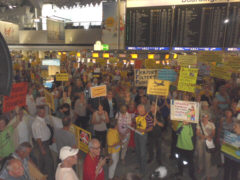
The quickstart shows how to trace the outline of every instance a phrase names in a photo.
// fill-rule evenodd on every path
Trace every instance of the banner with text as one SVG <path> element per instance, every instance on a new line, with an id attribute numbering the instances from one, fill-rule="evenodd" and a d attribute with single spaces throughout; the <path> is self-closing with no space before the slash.
<path id="1" fill-rule="evenodd" d="M 184 68 L 182 67 L 180 71 L 180 74 L 178 84 L 178 90 L 183 91 L 190 92 L 194 93 L 195 92 L 196 84 L 198 73 L 198 69 L 193 68 L 189 69 L 191 68 Z"/>
<path id="2" fill-rule="evenodd" d="M 56 81 L 68 81 L 69 80 L 69 76 L 68 73 L 59 73 L 61 74 L 56 74 Z"/>
<path id="3" fill-rule="evenodd" d="M 231 78 L 232 73 L 231 72 L 229 68 L 230 67 L 219 67 L 213 66 L 212 65 L 211 70 L 210 76 L 213 77 L 226 80 L 230 80 Z"/>
<path id="4" fill-rule="evenodd" d="M 169 91 L 170 81 L 159 80 L 153 79 L 149 79 L 148 82 L 147 90 L 147 94 L 152 95 L 157 95 L 167 97 L 169 93 Z"/>
<path id="5" fill-rule="evenodd" d="M 155 79 L 157 75 L 157 70 L 153 69 L 138 69 L 140 70 L 135 70 L 134 74 L 135 76 L 135 86 L 144 86 L 146 87 L 148 83 L 148 80 L 151 79 Z"/>
<path id="6" fill-rule="evenodd" d="M 188 65 L 195 66 L 197 63 L 197 56 L 195 55 L 179 55 L 177 61 L 180 66 L 190 66 Z"/>
<path id="7" fill-rule="evenodd" d="M 182 121 L 184 121 L 194 123 L 198 123 L 199 121 L 199 103 L 197 102 L 185 101 L 175 100 L 171 100 L 170 109 L 170 116 L 171 120 Z"/>
<path id="8" fill-rule="evenodd" d="M 177 73 L 172 69 L 162 69 L 158 70 L 158 79 L 161 80 L 165 80 L 173 82 L 175 82 L 177 78 Z"/>
<path id="9" fill-rule="evenodd" d="M 20 83 L 16 83 L 12 85 L 12 88 L 10 96 L 4 96 L 3 103 L 3 112 L 8 112 L 14 110 L 16 106 L 17 106 L 21 107 L 26 105 L 26 97 L 28 88 L 28 84 L 27 82 L 24 82 Z"/>
<path id="10" fill-rule="evenodd" d="M 107 95 L 107 90 L 106 85 L 102 85 L 102 86 L 91 87 L 91 98 L 93 98 L 102 97 Z"/>

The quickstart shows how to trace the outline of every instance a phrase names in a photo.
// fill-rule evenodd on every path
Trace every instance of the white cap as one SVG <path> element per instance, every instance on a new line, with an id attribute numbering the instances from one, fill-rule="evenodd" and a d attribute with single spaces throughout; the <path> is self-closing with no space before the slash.
<path id="1" fill-rule="evenodd" d="M 61 148 L 59 157 L 62 161 L 71 156 L 73 156 L 77 154 L 78 154 L 79 149 L 75 149 L 68 146 L 65 146 Z"/>

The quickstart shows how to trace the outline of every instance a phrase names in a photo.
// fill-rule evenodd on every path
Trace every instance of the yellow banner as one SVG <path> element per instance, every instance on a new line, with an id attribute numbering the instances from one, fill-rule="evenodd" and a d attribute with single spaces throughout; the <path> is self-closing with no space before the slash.
<path id="1" fill-rule="evenodd" d="M 156 64 L 156 60 L 151 59 L 147 59 L 143 62 L 145 63 L 145 68 L 148 69 L 159 69 L 163 67 L 164 66 L 160 63 L 161 64 Z"/>
<path id="2" fill-rule="evenodd" d="M 195 55 L 179 55 L 177 61 L 179 65 L 183 66 L 187 66 L 191 65 L 192 66 L 197 64 L 197 56 Z"/>
<path id="3" fill-rule="evenodd" d="M 198 69 L 193 68 L 189 69 L 191 68 L 184 68 L 182 67 L 180 71 L 180 74 L 178 84 L 178 90 L 183 91 L 190 92 L 194 93 L 195 92 L 196 84 L 198 73 Z"/>
<path id="4" fill-rule="evenodd" d="M 69 75 L 66 73 L 58 73 L 60 74 L 56 74 L 56 81 L 68 81 L 69 79 Z"/>
<path id="5" fill-rule="evenodd" d="M 210 76 L 213 77 L 226 80 L 230 80 L 231 78 L 232 73 L 231 73 L 229 68 L 227 67 L 217 67 L 213 66 L 212 65 L 211 70 Z"/>
<path id="6" fill-rule="evenodd" d="M 50 92 L 45 89 L 44 90 L 46 101 L 46 102 L 50 108 L 54 111 L 55 111 L 54 97 L 53 96 Z"/>
<path id="7" fill-rule="evenodd" d="M 102 86 L 91 87 L 91 98 L 102 97 L 102 96 L 106 96 L 107 92 L 106 85 L 102 85 Z"/>
<path id="8" fill-rule="evenodd" d="M 46 78 L 48 77 L 48 70 L 42 70 L 41 73 L 41 77 Z"/>
<path id="9" fill-rule="evenodd" d="M 159 80 L 153 79 L 149 79 L 148 82 L 147 90 L 147 94 L 153 95 L 157 95 L 167 97 L 169 93 L 169 87 L 171 82 L 169 81 Z"/>
<path id="10" fill-rule="evenodd" d="M 102 58 L 98 58 L 97 60 L 96 58 L 96 63 L 98 63 L 102 66 L 108 65 L 107 64 L 107 60 L 106 60 Z"/>
<path id="11" fill-rule="evenodd" d="M 77 141 L 78 147 L 79 149 L 84 152 L 87 153 L 89 152 L 88 145 L 88 144 L 91 139 L 91 133 L 79 127 L 74 125 L 74 129 L 76 138 L 78 142 Z"/>
<path id="12" fill-rule="evenodd" d="M 127 78 L 127 71 L 122 71 L 121 74 L 122 79 L 123 78 Z"/>
<path id="13" fill-rule="evenodd" d="M 240 72 L 240 57 L 236 56 L 228 56 L 225 58 L 225 62 L 224 65 L 230 68 L 232 71 L 237 73 Z"/>
<path id="14" fill-rule="evenodd" d="M 223 58 L 223 53 L 221 52 L 199 52 L 197 55 L 197 60 L 201 62 L 222 62 Z"/>

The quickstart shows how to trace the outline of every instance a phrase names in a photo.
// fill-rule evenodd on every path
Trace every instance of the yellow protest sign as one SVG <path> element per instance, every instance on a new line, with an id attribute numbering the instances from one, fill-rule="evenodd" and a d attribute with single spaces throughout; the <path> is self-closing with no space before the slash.
<path id="1" fill-rule="evenodd" d="M 107 92 L 106 85 L 102 85 L 102 86 L 91 87 L 91 98 L 95 98 L 99 97 L 106 96 Z"/>
<path id="2" fill-rule="evenodd" d="M 121 74 L 122 79 L 123 78 L 127 78 L 127 71 L 122 71 Z"/>
<path id="3" fill-rule="evenodd" d="M 232 73 L 231 72 L 228 67 L 220 67 L 212 66 L 211 69 L 210 76 L 213 77 L 226 80 L 230 80 L 231 78 Z"/>
<path id="4" fill-rule="evenodd" d="M 102 58 L 98 58 L 97 60 L 96 58 L 96 63 L 98 63 L 102 66 L 108 65 L 107 64 L 107 60 L 106 60 Z"/>
<path id="5" fill-rule="evenodd" d="M 69 76 L 68 73 L 58 73 L 60 74 L 56 74 L 56 81 L 68 81 L 69 80 Z"/>
<path id="6" fill-rule="evenodd" d="M 118 69 L 119 68 L 123 68 L 124 65 L 122 61 L 119 61 L 117 64 Z"/>
<path id="7" fill-rule="evenodd" d="M 48 77 L 48 70 L 42 70 L 41 73 L 41 77 L 46 78 Z"/>
<path id="8" fill-rule="evenodd" d="M 197 64 L 197 56 L 195 55 L 179 55 L 177 61 L 179 65 L 183 66 L 187 66 L 191 65 L 192 66 Z"/>
<path id="9" fill-rule="evenodd" d="M 169 81 L 159 80 L 153 79 L 149 79 L 148 82 L 147 90 L 147 94 L 153 95 L 157 95 L 167 97 L 169 93 L 169 87 L 171 82 Z"/>
<path id="10" fill-rule="evenodd" d="M 179 79 L 178 84 L 178 90 L 182 91 L 191 92 L 195 92 L 196 84 L 198 73 L 198 69 L 194 68 L 185 68 L 181 67 Z"/>
<path id="11" fill-rule="evenodd" d="M 197 60 L 201 62 L 222 62 L 223 57 L 223 53 L 221 52 L 215 52 L 209 51 L 211 52 L 201 52 L 197 54 Z"/>
<path id="12" fill-rule="evenodd" d="M 146 59 L 144 62 L 145 68 L 148 69 L 159 69 L 163 67 L 163 65 L 161 63 L 157 64 L 156 65 L 156 60 L 152 59 Z"/>
<path id="13" fill-rule="evenodd" d="M 109 62 L 113 64 L 114 63 L 120 62 L 119 61 L 119 59 L 114 57 L 110 57 L 112 58 L 109 58 Z"/>
<path id="14" fill-rule="evenodd" d="M 50 92 L 45 89 L 44 90 L 44 91 L 46 102 L 51 109 L 55 111 L 54 97 L 53 96 Z"/>
<path id="15" fill-rule="evenodd" d="M 225 62 L 224 65 L 230 68 L 232 71 L 237 73 L 240 72 L 240 57 L 236 56 L 228 56 L 225 58 Z"/>
<path id="16" fill-rule="evenodd" d="M 79 149 L 84 152 L 87 153 L 89 152 L 88 145 L 88 144 L 91 139 L 91 133 L 77 126 L 74 126 L 76 138 L 78 142 L 77 141 L 78 147 Z"/>

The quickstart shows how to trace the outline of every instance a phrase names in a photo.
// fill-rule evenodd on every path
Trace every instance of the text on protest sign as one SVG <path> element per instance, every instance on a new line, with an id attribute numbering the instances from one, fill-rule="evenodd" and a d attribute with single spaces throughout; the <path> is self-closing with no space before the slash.
<path id="1" fill-rule="evenodd" d="M 157 95 L 167 97 L 169 92 L 170 81 L 159 80 L 153 79 L 149 79 L 148 82 L 147 90 L 147 94 L 153 95 Z"/>
<path id="2" fill-rule="evenodd" d="M 93 98 L 102 97 L 107 95 L 107 90 L 106 85 L 102 85 L 102 86 L 91 87 L 91 98 Z"/>
<path id="3" fill-rule="evenodd" d="M 28 88 L 28 84 L 27 82 L 24 82 L 20 83 L 16 83 L 12 85 L 12 88 L 10 96 L 4 96 L 3 105 L 3 112 L 8 112 L 14 110 L 16 106 L 17 106 L 21 107 L 26 105 L 26 97 Z"/>
<path id="4" fill-rule="evenodd" d="M 170 109 L 170 116 L 171 120 L 182 121 L 184 121 L 194 123 L 198 123 L 199 121 L 199 103 L 197 102 L 185 101 L 175 100 L 171 100 Z"/>
<path id="5" fill-rule="evenodd" d="M 69 79 L 69 75 L 66 73 L 59 73 L 61 74 L 56 74 L 56 81 L 68 81 Z"/>
<path id="6" fill-rule="evenodd" d="M 144 86 L 146 87 L 148 83 L 148 80 L 151 79 L 155 79 L 157 74 L 157 70 L 153 69 L 138 69 L 140 70 L 135 70 L 134 74 L 135 76 L 135 86 Z"/>
<path id="7" fill-rule="evenodd" d="M 217 78 L 226 80 L 230 80 L 231 78 L 232 73 L 230 71 L 228 67 L 217 67 L 213 66 L 212 65 L 211 70 L 210 76 Z"/>
<path id="8" fill-rule="evenodd" d="M 198 69 L 192 68 L 185 68 L 181 67 L 179 80 L 178 85 L 178 90 L 182 91 L 191 92 L 195 92 L 196 83 L 198 74 Z"/>
<path id="9" fill-rule="evenodd" d="M 161 80 L 165 80 L 173 82 L 175 82 L 177 78 L 177 73 L 172 69 L 162 69 L 158 70 L 158 79 Z"/>

